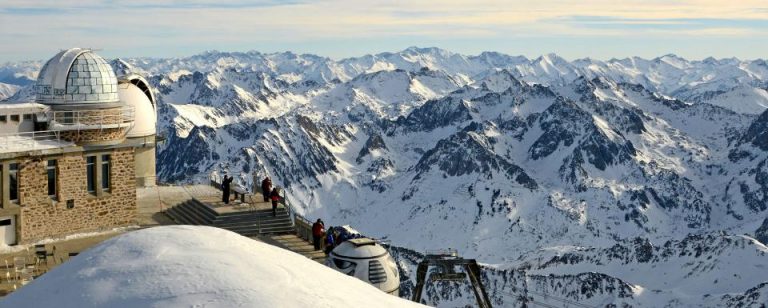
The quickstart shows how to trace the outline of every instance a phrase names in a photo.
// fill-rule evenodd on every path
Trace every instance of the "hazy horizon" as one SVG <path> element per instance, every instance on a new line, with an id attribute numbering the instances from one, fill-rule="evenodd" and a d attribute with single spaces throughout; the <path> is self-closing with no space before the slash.
<path id="1" fill-rule="evenodd" d="M 201 55 L 208 53 L 240 53 L 244 54 L 254 52 L 262 54 L 269 54 L 292 53 L 298 55 L 310 55 L 328 58 L 334 61 L 341 61 L 347 59 L 358 58 L 370 55 L 375 55 L 387 53 L 396 53 L 405 51 L 412 48 L 425 49 L 436 48 L 453 53 L 465 56 L 478 56 L 484 52 L 498 53 L 514 57 L 522 56 L 530 60 L 534 60 L 540 57 L 553 54 L 570 62 L 585 59 L 589 59 L 606 62 L 613 60 L 620 60 L 628 58 L 637 57 L 649 60 L 666 56 L 676 56 L 689 61 L 702 61 L 708 58 L 713 58 L 717 60 L 730 59 L 734 58 L 743 61 L 763 60 L 768 59 L 768 57 L 759 58 L 742 58 L 733 56 L 727 57 L 722 57 L 706 56 L 702 58 L 691 58 L 672 53 L 662 54 L 651 56 L 644 56 L 632 55 L 621 57 L 600 58 L 587 56 L 588 57 L 570 58 L 554 52 L 550 52 L 537 55 L 527 55 L 503 52 L 495 50 L 486 50 L 476 53 L 465 53 L 457 52 L 453 50 L 436 46 L 409 46 L 395 50 L 383 50 L 345 57 L 338 58 L 316 53 L 306 52 L 300 52 L 292 50 L 265 51 L 253 49 L 249 50 L 225 50 L 211 49 L 174 56 L 132 55 L 129 56 L 119 55 L 111 57 L 106 55 L 108 51 L 97 48 L 92 49 L 100 55 L 105 55 L 105 58 L 114 59 L 114 58 L 151 59 L 186 58 Z M 45 58 L 35 59 L 23 59 L 11 61 L 0 61 L 0 64 L 21 63 L 19 62 L 37 61 L 41 62 L 46 61 L 57 52 L 65 49 L 64 47 L 56 50 L 51 50 L 50 54 Z M 83 48 L 91 48 L 80 46 L 69 46 L 68 48 L 78 47 Z"/>
<path id="2" fill-rule="evenodd" d="M 411 46 L 433 46 L 463 54 L 478 54 L 483 51 L 494 51 L 531 58 L 550 53 L 572 60 L 586 57 L 603 60 L 633 56 L 648 58 L 671 54 L 694 60 L 708 57 L 750 59 L 764 58 L 768 40 L 757 39 L 768 34 L 768 5 L 757 1 L 726 3 L 715 1 L 625 1 L 618 4 L 608 0 L 513 3 L 493 1 L 456 2 L 435 4 L 429 1 L 410 1 L 406 3 L 367 3 L 346 0 L 318 1 L 233 0 L 213 1 L 138 0 L 129 2 L 106 0 L 59 1 L 45 0 L 7 0 L 0 3 L 0 36 L 8 41 L 0 50 L 0 62 L 46 59 L 60 49 L 78 46 L 97 48 L 104 57 L 178 57 L 197 54 L 204 50 L 257 51 L 268 53 L 288 50 L 340 59 L 384 51 L 399 51 Z"/>

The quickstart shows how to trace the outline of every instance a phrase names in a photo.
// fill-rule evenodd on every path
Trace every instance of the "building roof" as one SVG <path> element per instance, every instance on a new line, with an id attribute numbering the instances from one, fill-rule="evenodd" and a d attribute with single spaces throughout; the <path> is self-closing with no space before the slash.
<path id="1" fill-rule="evenodd" d="M 58 53 L 45 64 L 39 74 L 36 87 L 36 102 L 51 105 L 115 103 L 119 102 L 117 83 L 117 79 L 110 65 L 102 58 L 88 49 L 72 48 Z"/>
<path id="2" fill-rule="evenodd" d="M 0 104 L 0 114 L 6 114 L 22 112 L 41 112 L 47 110 L 47 106 L 40 104 L 36 103 L 24 102 L 5 102 Z"/>

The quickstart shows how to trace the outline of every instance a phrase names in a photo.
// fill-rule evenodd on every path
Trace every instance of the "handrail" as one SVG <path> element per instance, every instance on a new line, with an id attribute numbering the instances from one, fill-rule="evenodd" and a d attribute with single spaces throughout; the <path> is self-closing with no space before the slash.
<path id="1" fill-rule="evenodd" d="M 280 204 L 282 204 L 289 216 L 292 225 L 296 230 L 297 236 L 298 236 L 310 242 L 312 233 L 312 222 L 297 212 L 295 208 L 289 202 L 285 195 L 285 190 L 278 186 L 275 187 L 283 194 L 280 199 Z M 211 186 L 221 189 L 221 184 L 222 176 L 214 171 L 209 174 L 208 178 Z M 247 174 L 243 172 L 244 173 L 232 173 L 231 175 L 237 180 L 239 175 Z M 256 221 L 259 226 L 261 221 Z"/>
<path id="2" fill-rule="evenodd" d="M 63 143 L 72 144 L 68 141 L 62 141 L 60 131 L 50 130 L 42 131 L 21 132 L 0 134 L 0 149 L 20 148 L 26 150 L 33 150 L 44 147 L 38 142 L 50 141 L 57 142 L 56 146 L 61 146 Z M 45 148 L 49 148 L 51 146 L 45 146 Z"/>
<path id="3" fill-rule="evenodd" d="M 46 113 L 51 124 L 57 126 L 61 127 L 61 130 L 80 129 L 90 129 L 94 126 L 98 129 L 131 126 L 134 124 L 135 114 L 135 108 L 132 106 L 124 106 L 119 108 L 105 109 L 66 110 L 59 110 L 55 111 L 51 110 L 47 111 Z"/>

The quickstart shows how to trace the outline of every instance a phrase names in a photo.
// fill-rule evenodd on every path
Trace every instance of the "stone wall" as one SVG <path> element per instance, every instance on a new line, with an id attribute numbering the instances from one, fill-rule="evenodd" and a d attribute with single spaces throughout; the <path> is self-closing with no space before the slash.
<path id="1" fill-rule="evenodd" d="M 108 128 L 100 130 L 96 129 L 86 130 L 79 130 L 61 131 L 60 134 L 62 139 L 79 144 L 95 143 L 107 141 L 121 141 L 124 139 L 129 127 L 125 127 L 123 128 Z"/>
<path id="2" fill-rule="evenodd" d="M 81 232 L 101 230 L 134 223 L 137 212 L 134 163 L 134 148 L 129 148 L 89 153 L 73 153 L 62 156 L 46 158 L 32 158 L 21 161 L 19 174 L 20 192 L 19 198 L 20 208 L 18 235 L 20 243 L 26 243 L 45 238 Z M 110 191 L 97 196 L 87 192 L 86 155 L 111 154 L 110 183 Z M 47 159 L 57 159 L 57 181 L 58 185 L 57 200 L 52 200 L 47 194 L 47 176 L 46 169 Z M 67 209 L 67 200 L 74 200 L 74 207 Z M 97 165 L 97 174 L 101 169 Z"/>

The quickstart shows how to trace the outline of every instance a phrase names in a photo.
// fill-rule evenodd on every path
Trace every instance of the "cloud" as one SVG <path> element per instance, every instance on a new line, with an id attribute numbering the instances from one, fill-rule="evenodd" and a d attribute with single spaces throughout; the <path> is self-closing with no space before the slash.
<path id="1" fill-rule="evenodd" d="M 680 33 L 688 33 L 692 30 L 735 29 L 740 29 L 739 33 L 750 33 L 763 31 L 768 29 L 768 19 L 734 19 L 712 18 L 675 18 L 671 19 L 667 18 L 654 19 L 648 18 L 622 18 L 607 16 L 566 16 L 552 19 L 548 21 L 584 28 L 609 29 L 632 30 L 666 30 L 671 33 L 678 29 Z M 726 32 L 730 34 L 734 34 L 731 30 Z M 717 31 L 710 31 L 710 33 L 717 33 Z"/>

